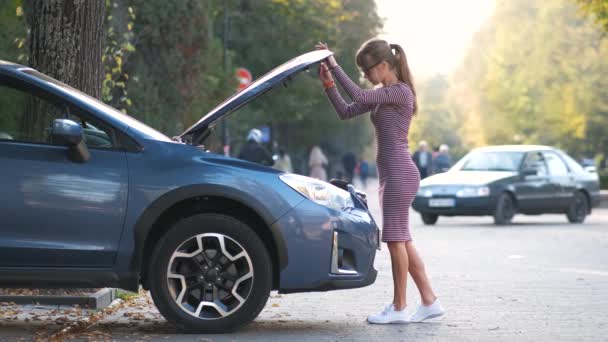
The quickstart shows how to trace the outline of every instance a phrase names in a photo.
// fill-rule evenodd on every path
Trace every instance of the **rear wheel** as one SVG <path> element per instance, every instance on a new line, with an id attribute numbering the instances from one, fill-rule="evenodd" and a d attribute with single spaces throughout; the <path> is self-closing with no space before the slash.
<path id="1" fill-rule="evenodd" d="M 499 197 L 497 201 L 496 207 L 493 214 L 495 224 L 500 225 L 506 225 L 510 224 L 516 212 L 515 202 L 511 195 L 507 193 L 502 193 Z"/>
<path id="2" fill-rule="evenodd" d="M 435 214 L 423 213 L 421 215 L 422 220 L 425 225 L 435 225 L 438 220 L 439 215 Z"/>
<path id="3" fill-rule="evenodd" d="M 150 289 L 155 305 L 168 321 L 186 330 L 193 332 L 215 333 L 229 331 L 254 319 L 265 305 L 272 287 L 272 263 L 264 244 L 251 228 L 244 223 L 228 216 L 217 214 L 199 214 L 178 221 L 161 239 L 156 247 L 149 265 Z"/>
<path id="4" fill-rule="evenodd" d="M 568 210 L 566 214 L 569 222 L 574 223 L 583 223 L 586 217 L 588 212 L 588 207 L 589 209 L 587 198 L 583 192 L 577 191 L 574 196 Z"/>

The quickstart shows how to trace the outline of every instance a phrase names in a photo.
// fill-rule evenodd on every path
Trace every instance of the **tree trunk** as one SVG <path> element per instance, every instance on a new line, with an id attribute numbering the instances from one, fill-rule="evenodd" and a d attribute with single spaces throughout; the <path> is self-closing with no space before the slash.
<path id="1" fill-rule="evenodd" d="M 27 24 L 29 29 L 28 38 L 29 65 L 39 71 L 61 81 L 98 99 L 101 97 L 102 78 L 103 72 L 102 58 L 105 6 L 104 0 L 24 0 L 24 7 Z M 30 97 L 26 104 L 25 112 L 20 123 L 22 132 L 33 141 L 39 141 L 48 140 L 45 128 L 50 126 L 53 117 L 61 116 L 56 110 L 35 98 Z"/>
<path id="2" fill-rule="evenodd" d="M 103 76 L 102 51 L 104 36 L 104 26 L 105 4 L 104 0 L 25 0 L 24 4 L 29 32 L 28 39 L 29 65 L 37 70 L 61 81 L 98 99 L 101 97 L 101 89 Z"/>

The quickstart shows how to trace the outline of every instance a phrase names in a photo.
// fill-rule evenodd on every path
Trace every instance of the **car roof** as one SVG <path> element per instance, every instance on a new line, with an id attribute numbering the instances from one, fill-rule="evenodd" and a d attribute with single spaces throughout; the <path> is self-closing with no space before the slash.
<path id="1" fill-rule="evenodd" d="M 31 69 L 30 67 L 26 66 L 0 59 L 0 69 L 5 70 L 14 71 L 12 70 L 23 69 Z"/>
<path id="2" fill-rule="evenodd" d="M 491 146 L 488 146 L 476 148 L 475 151 L 498 152 L 520 152 L 541 151 L 547 151 L 555 149 L 549 146 L 539 145 L 495 145 Z"/>

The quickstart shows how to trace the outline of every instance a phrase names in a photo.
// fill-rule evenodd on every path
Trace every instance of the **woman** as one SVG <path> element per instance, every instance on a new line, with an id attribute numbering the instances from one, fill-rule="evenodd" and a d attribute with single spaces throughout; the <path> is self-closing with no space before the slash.
<path id="1" fill-rule="evenodd" d="M 383 86 L 372 90 L 363 90 L 354 83 L 339 66 L 333 55 L 321 63 L 320 74 L 328 98 L 341 119 L 349 119 L 371 111 L 371 120 L 375 128 L 377 143 L 377 166 L 379 177 L 379 196 L 383 220 L 382 241 L 387 243 L 391 258 L 394 287 L 393 301 L 380 312 L 369 316 L 368 322 L 377 324 L 419 322 L 443 315 L 444 311 L 432 289 L 421 258 L 413 244 L 409 229 L 409 209 L 419 187 L 420 175 L 409 153 L 408 142 L 408 133 L 411 120 L 417 109 L 416 96 L 405 53 L 398 44 L 388 44 L 385 40 L 373 39 L 364 43 L 356 54 L 356 62 L 366 78 L 373 84 Z M 406 313 L 406 283 L 409 271 L 420 292 L 422 304 L 410 318 Z M 346 103 L 336 88 L 332 74 L 351 98 L 353 103 Z M 327 49 L 327 44 L 319 43 L 316 49 Z"/>
<path id="2" fill-rule="evenodd" d="M 327 180 L 327 174 L 325 168 L 325 166 L 329 163 L 326 157 L 322 151 L 320 147 L 315 145 L 311 150 L 309 159 L 310 177 L 325 181 Z"/>

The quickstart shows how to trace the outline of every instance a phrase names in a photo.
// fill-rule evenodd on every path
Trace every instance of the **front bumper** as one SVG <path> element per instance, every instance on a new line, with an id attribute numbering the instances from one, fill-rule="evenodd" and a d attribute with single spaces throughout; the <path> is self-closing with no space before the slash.
<path id="1" fill-rule="evenodd" d="M 454 196 L 444 196 L 426 197 L 416 196 L 412 205 L 413 209 L 424 214 L 433 214 L 451 216 L 463 215 L 464 216 L 489 215 L 493 214 L 497 200 L 494 196 L 484 197 L 475 197 L 461 198 Z M 433 207 L 429 206 L 430 199 L 449 199 L 454 199 L 454 206 L 448 207 Z"/>
<path id="2" fill-rule="evenodd" d="M 281 231 L 284 238 L 288 256 L 288 264 L 280 273 L 279 292 L 284 293 L 323 291 L 363 287 L 371 284 L 375 281 L 377 272 L 373 267 L 374 258 L 379 244 L 379 230 L 370 214 L 363 206 L 342 211 L 327 208 L 306 199 L 287 214 L 278 220 L 273 228 Z"/>

